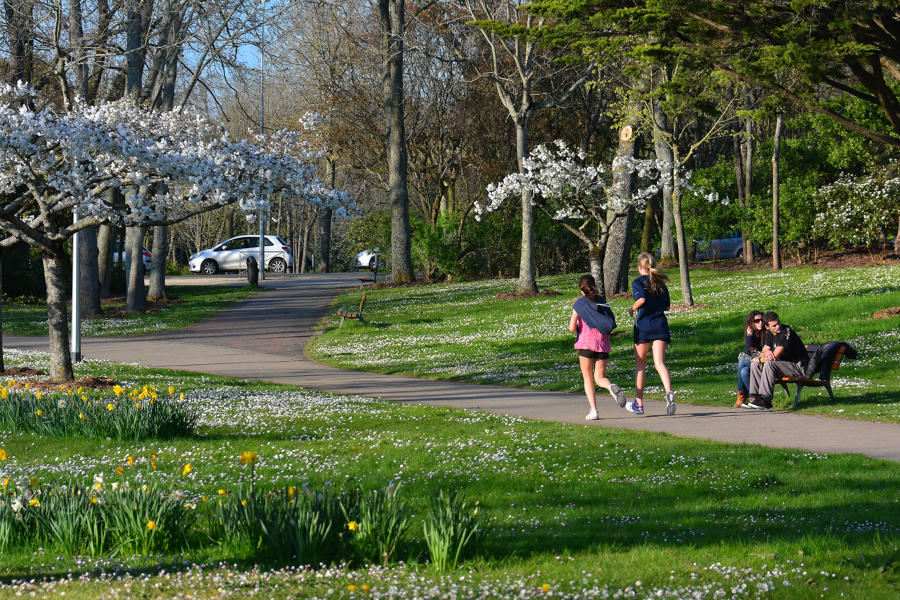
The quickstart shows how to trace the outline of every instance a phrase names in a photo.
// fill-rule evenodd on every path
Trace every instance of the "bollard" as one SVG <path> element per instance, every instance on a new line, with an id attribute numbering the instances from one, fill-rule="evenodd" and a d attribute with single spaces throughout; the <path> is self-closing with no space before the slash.
<path id="1" fill-rule="evenodd" d="M 258 263 L 255 257 L 251 256 L 246 259 L 247 272 L 247 276 L 248 282 L 251 287 L 256 287 L 258 284 L 259 276 L 259 272 Z"/>

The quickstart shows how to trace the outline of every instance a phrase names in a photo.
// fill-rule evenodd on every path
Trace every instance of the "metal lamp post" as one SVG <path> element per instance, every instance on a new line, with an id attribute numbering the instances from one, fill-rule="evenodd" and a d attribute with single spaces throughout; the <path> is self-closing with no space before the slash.
<path id="1" fill-rule="evenodd" d="M 71 358 L 73 362 L 81 362 L 82 358 L 81 348 L 80 299 L 80 262 L 79 258 L 80 244 L 79 240 L 81 233 L 75 233 L 73 237 L 72 250 L 72 314 L 70 348 Z M 77 223 L 78 219 L 78 210 L 77 206 L 73 210 L 73 223 Z"/>

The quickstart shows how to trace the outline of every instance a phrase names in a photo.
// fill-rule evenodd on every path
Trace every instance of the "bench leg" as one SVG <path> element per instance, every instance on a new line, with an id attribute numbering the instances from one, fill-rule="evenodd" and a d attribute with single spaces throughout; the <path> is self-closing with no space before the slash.
<path id="1" fill-rule="evenodd" d="M 783 382 L 779 382 L 781 386 L 784 390 L 788 398 L 790 398 L 790 394 L 789 389 L 787 383 Z"/>
<path id="2" fill-rule="evenodd" d="M 797 410 L 800 396 L 803 388 L 803 385 L 798 383 L 793 405 L 793 410 Z"/>

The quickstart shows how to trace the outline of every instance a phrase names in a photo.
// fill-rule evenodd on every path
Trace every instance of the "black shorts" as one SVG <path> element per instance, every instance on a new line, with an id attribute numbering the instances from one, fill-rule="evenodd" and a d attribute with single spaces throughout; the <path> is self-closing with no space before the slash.
<path id="1" fill-rule="evenodd" d="M 601 352 L 582 349 L 578 349 L 578 356 L 583 357 L 590 359 L 597 360 L 606 360 L 610 357 L 608 352 Z"/>

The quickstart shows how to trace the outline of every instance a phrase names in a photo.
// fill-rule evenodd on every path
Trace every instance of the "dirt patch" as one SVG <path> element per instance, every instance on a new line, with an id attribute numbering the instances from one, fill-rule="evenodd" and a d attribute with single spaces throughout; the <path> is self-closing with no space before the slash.
<path id="1" fill-rule="evenodd" d="M 889 246 L 883 255 L 880 251 L 874 251 L 863 247 L 846 250 L 837 250 L 819 251 L 807 257 L 803 251 L 798 258 L 797 252 L 792 250 L 785 254 L 782 264 L 783 267 L 792 267 L 808 265 L 831 269 L 839 269 L 853 267 L 867 267 L 879 265 L 900 265 L 900 255 Z M 730 259 L 701 263 L 691 264 L 695 268 L 699 267 L 720 271 L 742 271 L 771 270 L 771 256 L 756 258 L 753 264 L 749 265 L 744 264 L 743 259 Z"/>
<path id="2" fill-rule="evenodd" d="M 498 300 L 516 300 L 532 298 L 536 297 L 561 295 L 561 293 L 555 290 L 548 289 L 544 290 L 540 290 L 535 293 L 524 293 L 514 292 L 497 294 L 494 298 Z"/>
<path id="3" fill-rule="evenodd" d="M 872 319 L 888 319 L 900 315 L 900 307 L 893 307 L 889 308 L 876 311 L 873 315 Z"/>
<path id="4" fill-rule="evenodd" d="M 686 312 L 708 308 L 709 305 L 705 304 L 700 304 L 698 303 L 691 306 L 683 305 L 683 304 L 671 306 L 669 312 L 674 313 Z"/>
<path id="5" fill-rule="evenodd" d="M 28 367 L 22 367 L 17 366 L 13 367 L 6 368 L 0 375 L 0 376 L 5 377 L 28 376 L 33 376 L 46 375 L 46 372 Z"/>

